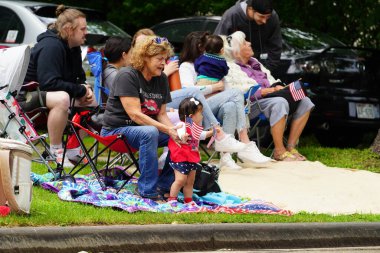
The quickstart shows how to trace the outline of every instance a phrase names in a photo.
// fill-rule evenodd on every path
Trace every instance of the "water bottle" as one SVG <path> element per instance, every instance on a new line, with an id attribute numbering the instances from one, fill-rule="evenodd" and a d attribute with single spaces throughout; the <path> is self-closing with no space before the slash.
<path id="1" fill-rule="evenodd" d="M 176 90 L 181 89 L 181 83 L 179 73 L 179 71 L 177 70 L 168 77 L 168 78 L 169 83 L 170 91 L 172 91 Z M 175 61 L 175 60 L 179 60 L 179 57 L 177 56 L 171 56 L 168 62 Z"/>

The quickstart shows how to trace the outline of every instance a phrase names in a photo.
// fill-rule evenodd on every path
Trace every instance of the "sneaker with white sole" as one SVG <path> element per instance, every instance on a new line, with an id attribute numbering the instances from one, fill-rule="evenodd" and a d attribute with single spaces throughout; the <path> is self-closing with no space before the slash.
<path id="1" fill-rule="evenodd" d="M 260 163 L 264 163 L 268 162 L 272 160 L 271 158 L 263 155 L 257 147 L 255 143 L 256 142 L 251 141 L 249 144 L 245 144 L 247 145 L 245 150 L 238 152 L 237 156 L 244 162 Z"/>
<path id="2" fill-rule="evenodd" d="M 63 162 L 63 167 L 69 168 L 73 168 L 74 166 L 69 160 L 65 154 L 65 158 L 63 160 L 63 155 L 64 149 L 56 149 L 58 150 L 54 150 L 52 153 L 54 156 L 57 163 L 62 164 Z"/>
<path id="3" fill-rule="evenodd" d="M 82 164 L 87 164 L 88 162 L 87 158 L 86 157 L 83 157 L 84 156 L 84 154 L 81 148 L 79 147 L 76 148 L 68 149 L 66 151 L 66 155 L 65 160 L 66 158 L 67 157 L 70 162 L 77 165 L 80 160 Z"/>
<path id="4" fill-rule="evenodd" d="M 224 152 L 233 153 L 241 151 L 245 149 L 247 145 L 237 140 L 232 136 L 230 134 L 226 134 L 226 136 L 221 140 L 215 140 L 215 150 L 219 152 Z"/>
<path id="5" fill-rule="evenodd" d="M 242 169 L 242 167 L 236 164 L 234 160 L 232 158 L 230 153 L 223 153 L 222 155 L 221 153 L 221 158 L 219 164 L 219 168 L 228 167 L 226 168 L 234 170 L 238 170 Z"/>

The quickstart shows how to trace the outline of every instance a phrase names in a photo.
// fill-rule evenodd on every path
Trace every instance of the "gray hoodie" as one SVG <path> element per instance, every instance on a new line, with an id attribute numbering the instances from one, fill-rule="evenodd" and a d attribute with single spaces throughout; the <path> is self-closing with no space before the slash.
<path id="1" fill-rule="evenodd" d="M 213 34 L 222 35 L 229 35 L 237 31 L 241 31 L 245 33 L 246 39 L 252 43 L 252 47 L 256 58 L 260 59 L 260 53 L 268 53 L 268 59 L 262 63 L 273 72 L 279 64 L 282 50 L 282 39 L 279 18 L 278 14 L 273 10 L 271 17 L 268 19 L 266 24 L 262 25 L 257 25 L 255 21 L 249 20 L 246 14 L 246 8 L 247 4 L 243 1 L 237 1 L 235 5 L 225 11 L 221 19 Z"/>

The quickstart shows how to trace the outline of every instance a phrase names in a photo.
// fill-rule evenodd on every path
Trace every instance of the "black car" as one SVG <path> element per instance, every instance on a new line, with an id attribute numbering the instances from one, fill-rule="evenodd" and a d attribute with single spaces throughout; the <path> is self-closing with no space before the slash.
<path id="1" fill-rule="evenodd" d="M 271 74 L 287 83 L 300 78 L 309 85 L 307 89 L 309 97 L 313 100 L 316 106 L 312 113 L 308 126 L 312 128 L 322 145 L 335 145 L 344 146 L 357 144 L 365 132 L 380 129 L 380 64 L 380 51 L 373 49 L 361 49 L 349 47 L 333 37 L 324 34 L 305 32 L 294 28 L 282 27 L 283 47 L 280 66 L 277 71 Z M 193 31 L 214 31 L 220 19 L 220 16 L 196 16 L 169 20 L 153 26 L 152 30 L 158 35 L 166 37 L 173 45 L 177 53 L 181 51 L 185 35 Z M 265 51 L 261 58 L 265 62 Z"/>

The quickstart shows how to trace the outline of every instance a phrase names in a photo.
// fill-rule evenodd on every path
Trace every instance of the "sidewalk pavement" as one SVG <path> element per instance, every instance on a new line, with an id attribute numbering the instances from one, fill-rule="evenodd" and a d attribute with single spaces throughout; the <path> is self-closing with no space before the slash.
<path id="1" fill-rule="evenodd" d="M 269 224 L 232 224 L 152 225 L 94 226 L 52 227 L 30 227 L 0 228 L 0 252 L 37 252 L 41 253 L 50 252 L 78 252 L 82 251 L 91 252 L 144 252 L 207 251 L 223 249 L 238 250 L 271 249 L 320 248 L 380 246 L 380 222 L 376 223 L 291 223 Z"/>

